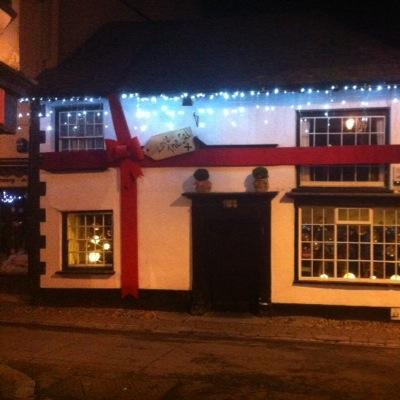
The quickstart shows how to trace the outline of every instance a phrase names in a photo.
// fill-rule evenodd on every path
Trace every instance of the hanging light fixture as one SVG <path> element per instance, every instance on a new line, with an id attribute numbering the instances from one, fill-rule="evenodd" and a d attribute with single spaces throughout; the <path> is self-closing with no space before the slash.
<path id="1" fill-rule="evenodd" d="M 346 129 L 348 130 L 352 130 L 355 124 L 355 122 L 354 118 L 348 118 L 345 122 Z"/>

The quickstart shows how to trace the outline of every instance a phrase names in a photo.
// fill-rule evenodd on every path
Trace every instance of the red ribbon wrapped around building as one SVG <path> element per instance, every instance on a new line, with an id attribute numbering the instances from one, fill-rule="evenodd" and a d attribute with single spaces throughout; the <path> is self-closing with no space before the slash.
<path id="1" fill-rule="evenodd" d="M 139 141 L 137 137 L 131 138 L 129 130 L 118 95 L 111 95 L 109 98 L 110 109 L 117 139 L 117 141 L 111 140 L 106 140 L 108 162 L 119 167 L 120 171 L 121 192 L 120 196 L 121 212 L 121 283 L 122 297 L 130 295 L 137 298 L 139 294 L 138 257 L 138 235 L 137 190 L 137 177 L 143 175 L 139 163 L 144 157 Z"/>

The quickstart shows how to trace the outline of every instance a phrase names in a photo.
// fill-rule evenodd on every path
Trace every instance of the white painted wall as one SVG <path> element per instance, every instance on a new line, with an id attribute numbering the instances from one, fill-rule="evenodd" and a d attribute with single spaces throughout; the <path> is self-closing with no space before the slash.
<path id="1" fill-rule="evenodd" d="M 230 144 L 237 143 L 277 143 L 281 146 L 295 146 L 295 110 L 301 105 L 305 109 L 348 108 L 373 107 L 391 107 L 391 143 L 400 143 L 400 105 L 391 92 L 369 94 L 335 92 L 333 102 L 309 96 L 313 103 L 305 106 L 308 95 L 296 95 L 292 105 L 276 98 L 273 106 L 270 100 L 246 103 L 246 106 L 228 103 L 237 111 L 224 117 L 224 107 L 218 109 L 213 102 L 213 112 L 208 112 L 206 107 L 196 106 L 196 112 L 203 117 L 204 129 L 193 126 L 191 114 L 176 114 L 184 108 L 179 103 L 174 117 L 159 113 L 160 105 L 149 101 L 146 105 L 153 107 L 156 114 L 147 119 L 147 128 L 140 132 L 143 113 L 136 114 L 126 106 L 128 122 L 133 135 L 138 131 L 142 144 L 152 135 L 162 132 L 173 119 L 181 118 L 173 127 L 178 128 L 190 125 L 195 133 L 206 143 Z M 140 288 L 187 290 L 191 288 L 191 254 L 190 201 L 181 196 L 182 192 L 193 190 L 191 176 L 196 168 L 147 168 L 138 182 L 139 246 L 139 276 Z M 270 190 L 280 192 L 272 202 L 271 232 L 271 257 L 272 301 L 276 303 L 297 303 L 358 306 L 400 306 L 400 290 L 377 287 L 369 289 L 351 286 L 326 286 L 294 285 L 294 207 L 292 202 L 284 198 L 285 193 L 296 187 L 294 166 L 269 167 Z M 47 249 L 42 251 L 42 260 L 47 262 L 47 273 L 41 280 L 42 287 L 65 287 L 108 288 L 120 286 L 119 253 L 115 252 L 116 275 L 101 279 L 81 279 L 60 277 L 54 273 L 61 268 L 61 212 L 71 210 L 113 209 L 114 213 L 115 233 L 115 249 L 118 249 L 119 221 L 119 205 L 118 174 L 113 168 L 105 172 L 93 174 L 53 174 L 42 172 L 42 180 L 47 181 L 47 194 L 42 200 L 42 206 L 47 208 L 47 222 L 42 224 L 42 234 L 47 234 Z M 251 174 L 252 167 L 224 168 L 209 168 L 214 191 L 246 191 L 246 178 Z M 49 102 L 47 106 L 48 117 L 42 119 L 43 127 L 50 126 L 47 143 L 42 147 L 42 151 L 52 151 L 53 133 L 51 107 Z M 107 120 L 106 137 L 113 137 L 112 122 Z M 234 128 L 231 121 L 238 122 Z M 137 107 L 131 98 L 133 108 Z"/>
<path id="2" fill-rule="evenodd" d="M 115 275 L 96 278 L 70 277 L 61 276 L 56 272 L 61 271 L 62 263 L 62 248 L 61 243 L 62 221 L 62 212 L 71 211 L 98 210 L 113 210 L 114 226 L 114 248 L 120 248 L 119 178 L 117 169 L 111 168 L 105 172 L 98 173 L 54 174 L 41 171 L 41 181 L 47 184 L 46 196 L 41 197 L 41 207 L 46 209 L 46 222 L 41 223 L 41 234 L 46 236 L 46 248 L 41 250 L 41 261 L 47 262 L 46 274 L 41 277 L 41 287 L 46 288 L 120 288 L 120 260 L 118 252 L 114 258 Z"/>

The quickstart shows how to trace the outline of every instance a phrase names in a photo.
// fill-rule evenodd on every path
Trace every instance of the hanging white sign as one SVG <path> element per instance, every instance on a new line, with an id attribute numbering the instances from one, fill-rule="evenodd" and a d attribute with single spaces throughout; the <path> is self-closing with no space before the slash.
<path id="1" fill-rule="evenodd" d="M 171 131 L 153 136 L 150 138 L 144 147 L 144 154 L 155 160 L 159 160 L 194 151 L 195 150 L 194 137 L 190 127 L 172 131 Z"/>

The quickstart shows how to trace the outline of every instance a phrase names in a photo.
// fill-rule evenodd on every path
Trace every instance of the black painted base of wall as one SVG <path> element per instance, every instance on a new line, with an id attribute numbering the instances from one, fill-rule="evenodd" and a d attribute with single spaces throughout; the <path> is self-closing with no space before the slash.
<path id="1" fill-rule="evenodd" d="M 125 298 L 121 298 L 121 291 L 118 289 L 45 289 L 41 288 L 36 298 L 34 304 L 60 306 L 76 306 L 103 307 L 118 308 L 116 307 L 165 311 L 173 311 L 188 312 L 191 301 L 191 292 L 187 291 L 171 290 L 148 290 L 144 289 L 140 290 L 139 300 L 129 296 Z"/>
<path id="2" fill-rule="evenodd" d="M 273 316 L 309 316 L 326 318 L 331 319 L 338 319 L 367 320 L 390 321 L 390 308 L 386 307 L 373 307 L 351 306 L 318 305 L 303 304 L 273 304 L 269 306 L 269 310 L 263 313 Z"/>
<path id="3" fill-rule="evenodd" d="M 30 287 L 29 284 L 29 279 L 28 275 L 24 274 L 0 274 L 0 293 L 24 294 L 29 294 Z"/>
<path id="4" fill-rule="evenodd" d="M 166 311 L 191 312 L 191 300 L 192 296 L 191 291 L 169 290 L 140 290 L 140 299 L 135 299 L 131 297 L 122 299 L 120 290 L 116 289 L 40 289 L 34 303 L 39 305 L 62 306 L 67 306 L 125 308 Z M 271 304 L 262 307 L 257 314 L 261 317 L 288 316 L 310 316 L 334 319 L 369 320 L 390 321 L 390 308 L 384 307 L 365 307 L 343 306 L 296 304 Z"/>

